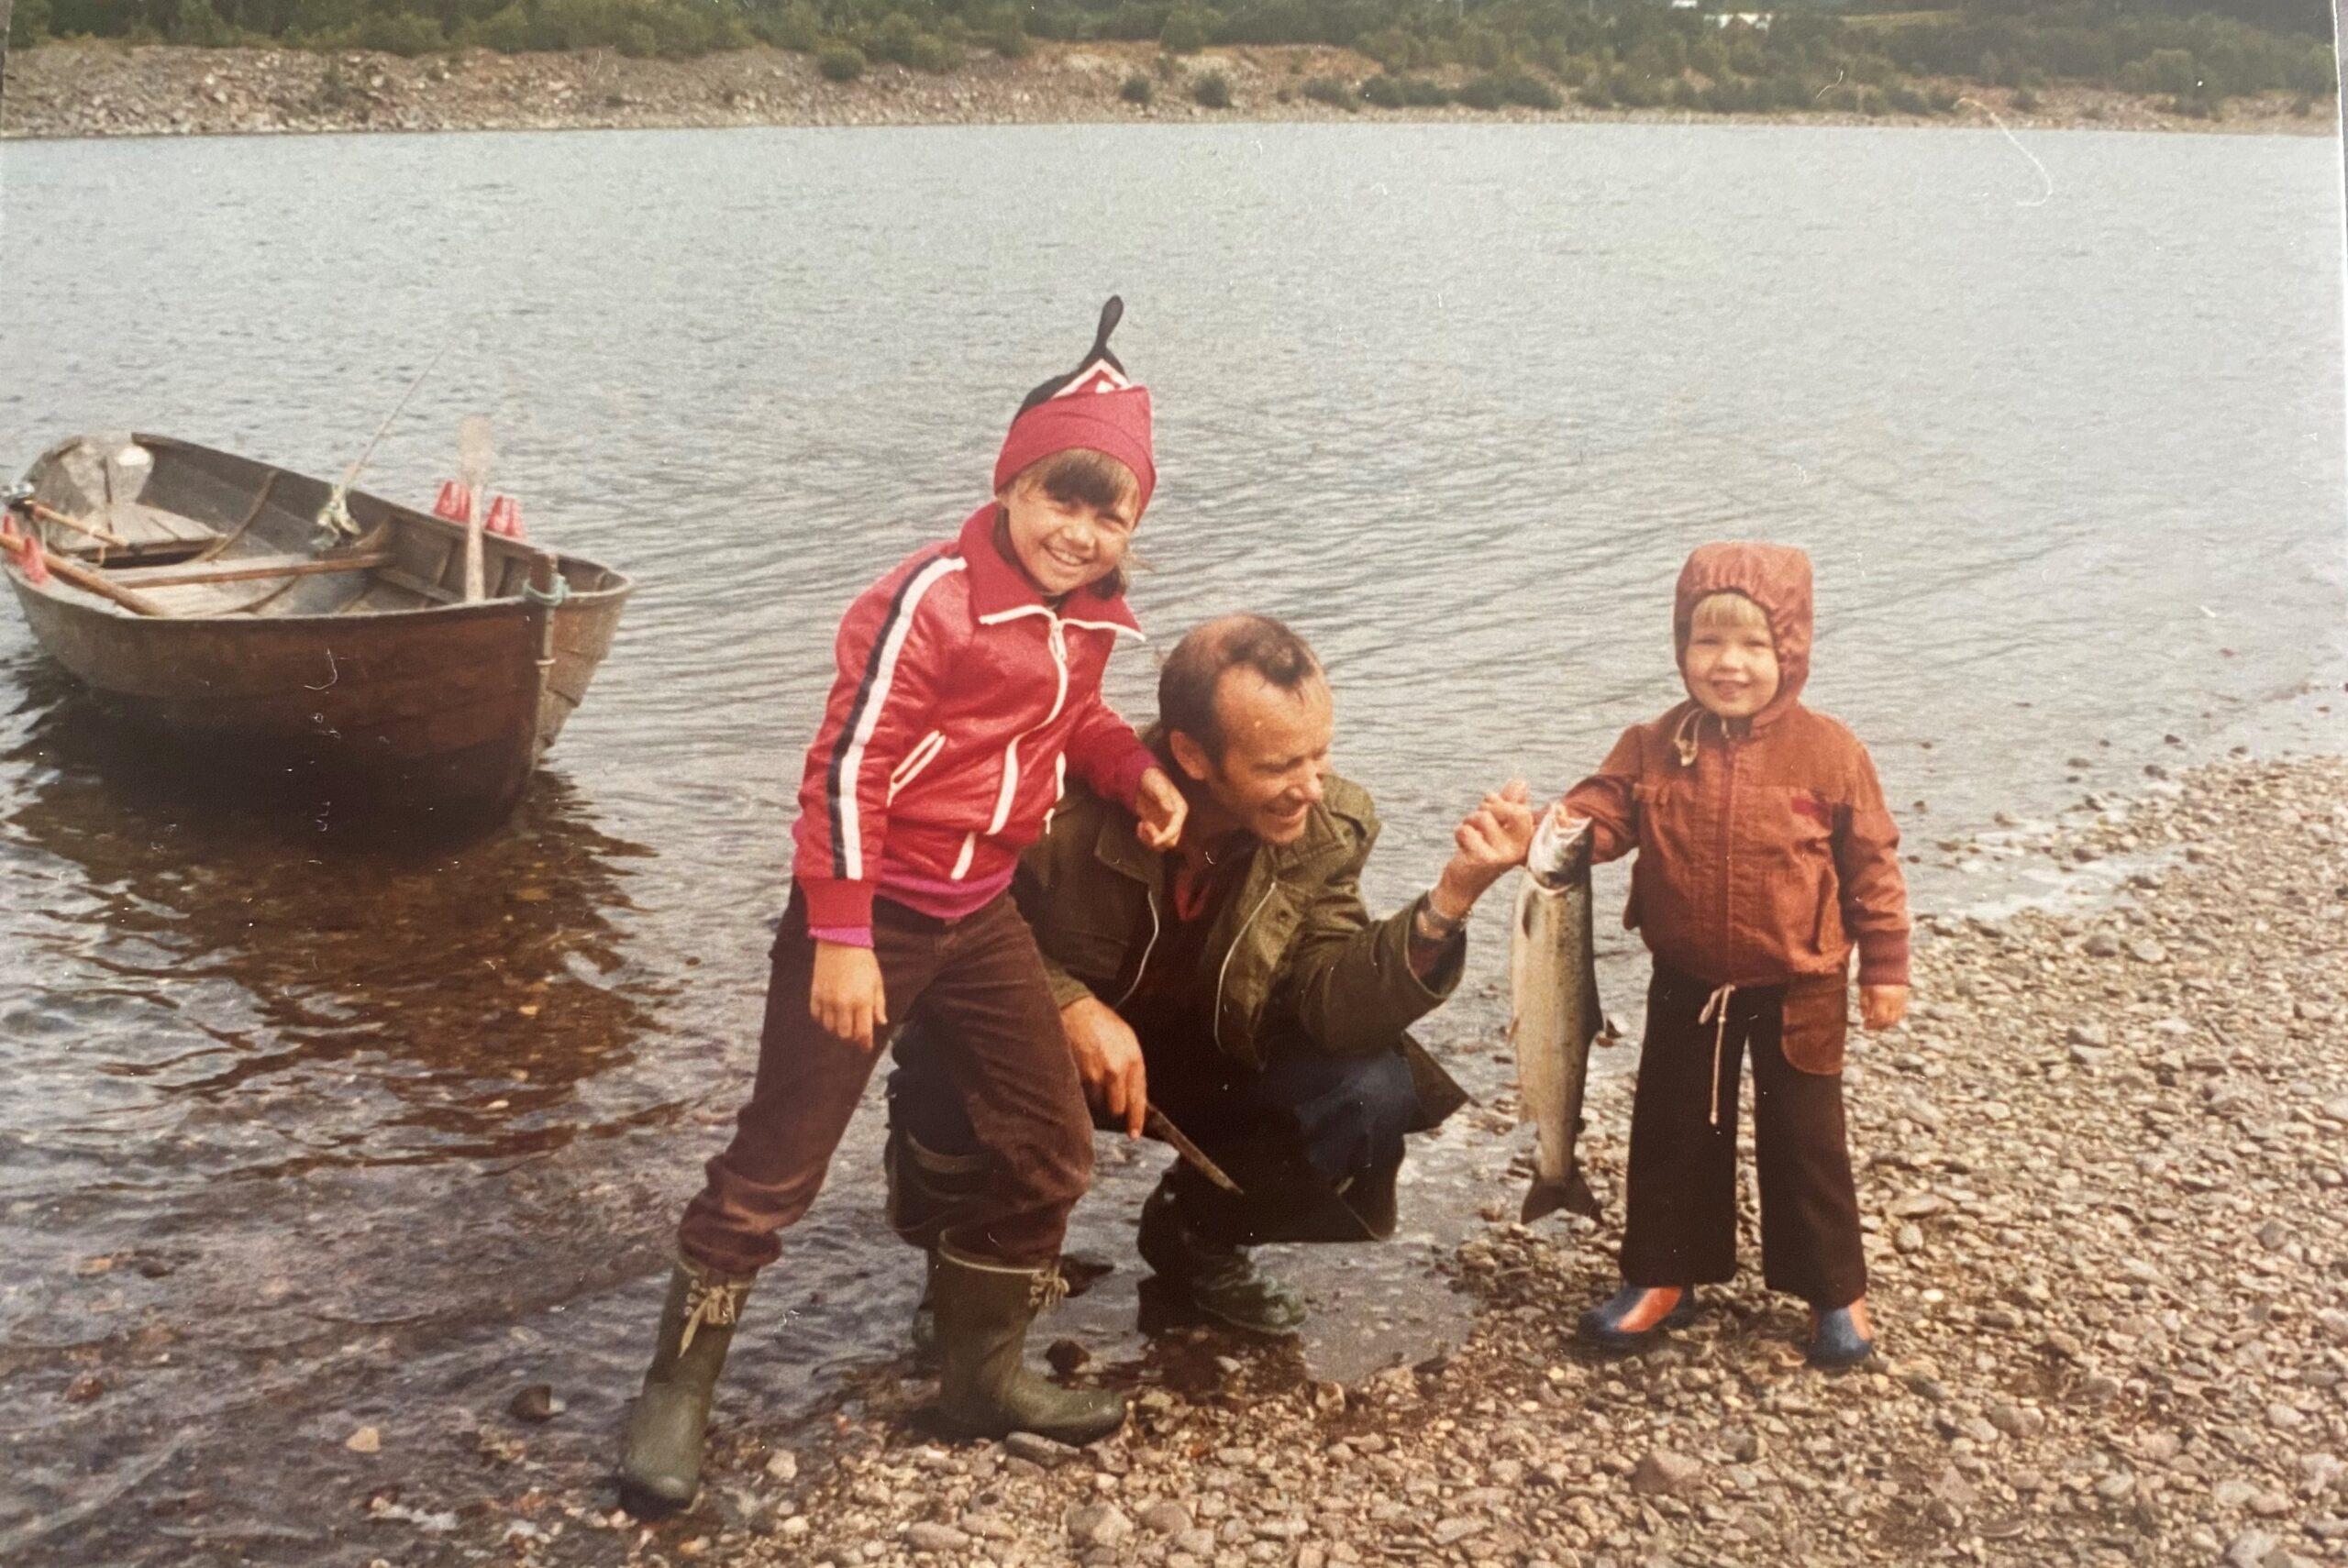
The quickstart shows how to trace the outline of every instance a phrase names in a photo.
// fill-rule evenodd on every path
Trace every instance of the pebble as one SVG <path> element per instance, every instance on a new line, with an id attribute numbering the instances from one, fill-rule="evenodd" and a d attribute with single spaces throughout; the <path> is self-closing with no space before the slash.
<path id="1" fill-rule="evenodd" d="M 1077 1456 L 1080 1451 L 1074 1447 L 1037 1434 L 1027 1432 L 1013 1432 L 1002 1441 L 1006 1452 L 1015 1457 L 1048 1469 L 1061 1464 Z"/>
<path id="2" fill-rule="evenodd" d="M 346 1439 L 344 1446 L 351 1452 L 362 1454 L 373 1454 L 379 1452 L 382 1445 L 379 1430 L 372 1426 L 361 1426 Z"/>
<path id="3" fill-rule="evenodd" d="M 1153 1534 L 1170 1537 L 1182 1535 L 1193 1528 L 1193 1518 L 1190 1510 L 1180 1503 L 1168 1499 L 1160 1499 L 1144 1507 L 1139 1516 L 1140 1525 Z"/>
<path id="4" fill-rule="evenodd" d="M 2235 1536 L 2227 1547 L 2223 1560 L 2228 1568 L 2265 1568 L 2268 1558 L 2277 1551 L 2277 1542 L 2273 1536 L 2255 1529 L 2245 1529 Z"/>
<path id="5" fill-rule="evenodd" d="M 568 1408 L 565 1402 L 556 1397 L 549 1384 L 534 1384 L 521 1389 L 508 1406 L 509 1413 L 518 1419 L 535 1424 L 549 1421 Z"/>
<path id="6" fill-rule="evenodd" d="M 961 1530 L 946 1525 L 931 1522 L 919 1522 L 909 1526 L 904 1533 L 904 1540 L 914 1551 L 938 1553 L 958 1552 L 967 1550 L 972 1543 L 971 1537 Z"/>
<path id="7" fill-rule="evenodd" d="M 1638 1461 L 1632 1475 L 1633 1489 L 1643 1496 L 1670 1496 L 1681 1494 L 1692 1488 L 1701 1476 L 1703 1467 L 1698 1460 L 1668 1450 L 1656 1449 L 1648 1452 Z"/>
<path id="8" fill-rule="evenodd" d="M 1133 1521 L 1114 1505 L 1107 1502 L 1079 1505 L 1070 1509 L 1066 1518 L 1067 1533 L 1071 1542 L 1079 1548 L 1116 1546 L 1133 1534 Z"/>

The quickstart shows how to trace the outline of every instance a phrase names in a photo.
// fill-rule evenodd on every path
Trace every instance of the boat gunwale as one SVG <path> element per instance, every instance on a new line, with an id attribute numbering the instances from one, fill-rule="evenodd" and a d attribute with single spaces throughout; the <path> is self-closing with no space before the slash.
<path id="1" fill-rule="evenodd" d="M 428 603 L 409 607 L 268 615 L 237 612 L 143 616 L 52 575 L 40 583 L 28 580 L 20 568 L 6 573 L 17 591 L 35 593 L 61 608 L 96 614 L 114 624 L 225 627 L 350 625 L 378 622 L 437 620 L 487 614 L 534 613 L 537 602 L 526 591 L 469 602 Z M 586 557 L 515 540 L 515 547 L 532 556 L 553 556 L 559 571 L 572 565 L 600 573 L 608 580 L 595 589 L 570 588 L 565 572 L 565 592 L 549 606 L 559 616 L 572 604 L 587 611 L 626 599 L 637 586 L 628 575 Z M 225 458 L 316 483 L 315 476 L 177 437 L 133 431 L 128 438 L 141 446 L 169 447 Z M 461 540 L 464 525 L 370 491 L 352 490 L 349 493 L 395 513 L 404 527 L 425 524 Z M 71 436 L 40 454 L 23 473 L 28 483 L 87 436 Z M 323 550 L 310 559 L 332 559 Z"/>

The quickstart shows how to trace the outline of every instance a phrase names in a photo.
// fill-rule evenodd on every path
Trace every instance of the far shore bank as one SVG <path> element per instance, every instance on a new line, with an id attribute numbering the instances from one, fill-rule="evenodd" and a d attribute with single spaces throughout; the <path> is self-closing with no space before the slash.
<path id="1" fill-rule="evenodd" d="M 848 83 L 825 80 L 810 56 L 759 47 L 681 61 L 627 58 L 609 50 L 507 56 L 482 50 L 411 59 L 362 51 L 53 44 L 8 53 L 0 138 L 28 139 L 147 136 L 890 125 L 1365 121 L 1852 125 L 2338 135 L 2337 106 L 2278 94 L 2229 102 L 2215 121 L 2176 114 L 2166 99 L 2089 89 L 2044 89 L 2020 109 L 2010 91 L 1960 83 L 1939 83 L 1961 101 L 1944 115 L 1828 113 L 1722 116 L 1676 108 L 1599 110 L 1570 100 L 1556 110 L 1344 106 L 1306 96 L 1306 83 L 1327 78 L 1358 84 L 1379 68 L 1350 50 L 1308 46 L 1223 47 L 1165 61 L 1155 44 L 1093 43 L 1041 47 L 1024 61 L 984 56 L 941 75 L 881 63 Z M 1192 100 L 1192 84 L 1213 72 L 1228 85 L 1229 107 L 1209 108 Z M 1151 83 L 1150 102 L 1129 102 L 1123 92 L 1135 75 Z"/>

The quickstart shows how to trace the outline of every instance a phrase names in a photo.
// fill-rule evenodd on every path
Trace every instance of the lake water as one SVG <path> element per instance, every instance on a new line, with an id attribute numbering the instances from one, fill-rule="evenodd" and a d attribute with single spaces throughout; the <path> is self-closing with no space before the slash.
<path id="1" fill-rule="evenodd" d="M 69 690 L 10 613 L 0 623 L 0 1560 L 85 1562 L 429 1561 L 430 1538 L 361 1520 L 379 1485 L 423 1510 L 597 1473 L 640 1367 L 675 1215 L 749 1079 L 769 921 L 784 897 L 790 802 L 847 598 L 977 502 L 1003 425 L 1028 386 L 1070 363 L 1108 292 L 1129 301 L 1119 349 L 1156 393 L 1162 479 L 1134 602 L 1158 646 L 1209 613 L 1246 607 L 1289 618 L 1323 650 L 1338 690 L 1340 768 L 1374 790 L 1388 825 L 1368 890 L 1381 910 L 1423 886 L 1479 790 L 1514 773 L 1554 793 L 1674 695 L 1669 585 L 1691 545 L 1729 536 L 1800 543 L 1817 561 L 1822 627 L 1811 699 L 1866 738 L 1910 833 L 1921 907 L 1956 909 L 2035 884 L 1956 867 L 1935 841 L 2055 812 L 2233 743 L 2328 744 L 2344 668 L 2340 160 L 2329 139 L 2053 134 L 2014 144 L 1994 131 L 1640 127 L 1246 127 L 570 134 L 10 145 L 0 156 L 0 460 L 13 468 L 74 430 L 142 427 L 337 473 L 434 352 L 450 350 L 365 482 L 415 502 L 453 474 L 459 415 L 494 416 L 499 470 L 537 537 L 628 570 L 640 585 L 610 661 L 512 826 L 460 850 L 374 845 L 303 813 L 222 800 L 152 763 Z M 719 1407 L 724 1421 L 779 1420 L 847 1370 L 892 1353 L 914 1266 L 884 1235 L 869 1113 L 756 1301 Z M 1512 1147 L 1466 1119 L 1421 1145 L 1394 1246 L 1282 1258 L 1324 1303 L 1306 1359 L 1341 1375 L 1453 1332 L 1458 1311 L 1423 1265 L 1495 1198 Z M 1102 1180 L 1070 1243 L 1119 1264 L 1058 1329 L 1135 1357 L 1129 1222 L 1158 1162 L 1103 1143 Z M 1500 922 L 1484 919 L 1462 995 L 1423 1032 L 1480 1095 L 1502 1089 Z M 472 1435 L 536 1380 L 571 1406 L 530 1442 L 543 1473 L 488 1470 Z M 1150 654 L 1123 653 L 1110 684 L 1129 715 L 1149 712 Z M 1635 1002 L 1635 946 L 1611 931 L 1610 995 Z M 360 1425 L 382 1430 L 378 1456 L 342 1448 Z"/>

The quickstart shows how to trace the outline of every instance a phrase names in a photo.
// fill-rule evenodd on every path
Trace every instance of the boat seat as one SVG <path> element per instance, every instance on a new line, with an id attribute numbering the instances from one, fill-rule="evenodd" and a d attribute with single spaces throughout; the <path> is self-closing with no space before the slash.
<path id="1" fill-rule="evenodd" d="M 369 551 L 348 556 L 325 558 L 297 554 L 226 558 L 208 562 L 193 562 L 106 570 L 105 578 L 125 587 L 145 590 L 261 579 L 379 569 L 389 565 L 393 558 L 390 551 Z"/>

